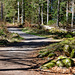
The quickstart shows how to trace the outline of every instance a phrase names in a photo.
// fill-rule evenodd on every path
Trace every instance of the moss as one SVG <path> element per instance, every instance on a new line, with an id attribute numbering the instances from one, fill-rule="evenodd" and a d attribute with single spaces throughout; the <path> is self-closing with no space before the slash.
<path id="1" fill-rule="evenodd" d="M 60 56 L 56 59 L 59 60 L 66 58 L 65 56 Z"/>
<path id="2" fill-rule="evenodd" d="M 54 53 L 50 53 L 48 56 L 49 58 L 55 56 L 57 54 Z"/>
<path id="3" fill-rule="evenodd" d="M 72 35 L 68 33 L 68 34 L 64 36 L 67 38 L 72 38 Z"/>
<path id="4" fill-rule="evenodd" d="M 61 60 L 57 60 L 56 64 L 57 64 L 58 67 L 64 67 L 64 65 Z"/>
<path id="5" fill-rule="evenodd" d="M 72 50 L 72 49 L 69 45 L 65 45 L 63 49 L 63 51 L 64 51 L 66 56 L 70 56 L 70 54 Z"/>
<path id="6" fill-rule="evenodd" d="M 54 62 L 50 62 L 42 66 L 44 67 L 51 68 L 55 66 L 55 63 Z"/>
<path id="7" fill-rule="evenodd" d="M 66 68 L 71 67 L 74 65 L 74 61 L 73 60 L 69 58 L 66 58 L 61 61 L 64 63 L 65 67 L 68 67 Z"/>
<path id="8" fill-rule="evenodd" d="M 40 54 L 45 52 L 47 50 L 42 50 L 38 53 Z"/>
<path id="9" fill-rule="evenodd" d="M 51 62 L 56 64 L 56 62 L 57 61 L 53 60 Z"/>
<path id="10" fill-rule="evenodd" d="M 75 58 L 75 49 L 72 49 L 72 51 L 70 57 Z"/>
<path id="11" fill-rule="evenodd" d="M 71 67 L 74 65 L 74 61 L 70 58 L 65 57 L 63 56 L 59 56 L 56 62 L 57 66 L 60 67 L 68 67 L 66 68 Z"/>
<path id="12" fill-rule="evenodd" d="M 38 56 L 41 58 L 47 56 L 50 52 L 51 51 L 46 51 Z"/>

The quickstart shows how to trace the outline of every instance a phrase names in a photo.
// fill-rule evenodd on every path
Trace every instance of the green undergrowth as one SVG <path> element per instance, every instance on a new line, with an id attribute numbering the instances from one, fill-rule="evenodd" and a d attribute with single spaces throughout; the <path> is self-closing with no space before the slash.
<path id="1" fill-rule="evenodd" d="M 39 29 L 38 27 L 25 27 L 27 28 L 23 28 L 22 31 L 24 31 L 26 33 L 40 36 L 48 38 L 60 39 L 65 38 L 71 38 L 75 36 L 75 33 L 74 32 L 70 32 L 63 30 L 61 30 L 57 28 L 53 28 L 49 30 L 42 28 Z"/>
<path id="2" fill-rule="evenodd" d="M 24 39 L 25 38 L 23 38 L 18 35 L 19 34 L 13 33 L 8 32 L 7 28 L 3 22 L 1 22 L 0 25 L 0 46 L 4 46 L 8 44 L 10 44 L 10 42 L 14 42 L 14 41 L 18 42 Z"/>
<path id="3" fill-rule="evenodd" d="M 75 38 L 66 38 L 68 39 L 63 39 L 63 41 L 58 43 L 51 44 L 39 52 L 39 55 L 36 57 L 40 58 L 44 58 L 48 60 L 48 61 L 41 66 L 42 69 L 47 69 L 55 66 L 62 67 L 67 67 L 65 68 L 71 67 L 75 65 L 75 61 L 73 60 L 75 57 Z M 54 61 L 56 62 L 51 62 L 51 60 Z"/>
<path id="4" fill-rule="evenodd" d="M 46 31 L 42 29 L 30 28 L 27 27 L 27 28 L 22 29 L 22 31 L 28 34 L 37 35 L 37 36 L 46 37 L 46 38 L 51 36 L 48 35 L 48 33 L 46 33 Z"/>
<path id="5" fill-rule="evenodd" d="M 21 37 L 16 33 L 11 33 L 9 36 L 8 40 L 11 42 L 21 42 L 19 41 L 23 40 L 25 39 Z"/>

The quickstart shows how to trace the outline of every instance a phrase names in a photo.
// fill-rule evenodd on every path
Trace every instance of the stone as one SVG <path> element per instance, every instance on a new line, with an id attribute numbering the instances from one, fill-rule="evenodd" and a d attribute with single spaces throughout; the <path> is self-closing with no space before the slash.
<path id="1" fill-rule="evenodd" d="M 66 58 L 65 56 L 60 56 L 56 59 L 60 60 Z"/>
<path id="2" fill-rule="evenodd" d="M 67 67 L 68 69 L 68 67 L 72 67 L 74 65 L 74 61 L 73 60 L 69 58 L 66 58 L 62 60 L 62 61 L 66 68 Z"/>
<path id="3" fill-rule="evenodd" d="M 48 56 L 49 58 L 55 56 L 57 54 L 54 53 L 50 53 Z"/>
<path id="4" fill-rule="evenodd" d="M 55 66 L 55 63 L 54 62 L 50 62 L 42 66 L 49 68 L 51 68 Z"/>
<path id="5" fill-rule="evenodd" d="M 47 56 L 50 52 L 51 51 L 47 51 L 39 55 L 40 58 Z"/>
<path id="6" fill-rule="evenodd" d="M 64 65 L 61 60 L 57 60 L 56 65 L 59 67 L 64 67 Z"/>
<path id="7" fill-rule="evenodd" d="M 71 53 L 70 57 L 75 58 L 75 49 L 73 49 Z"/>
<path id="8" fill-rule="evenodd" d="M 63 49 L 63 51 L 64 51 L 66 56 L 70 56 L 70 54 L 72 50 L 72 49 L 69 45 L 65 45 Z"/>

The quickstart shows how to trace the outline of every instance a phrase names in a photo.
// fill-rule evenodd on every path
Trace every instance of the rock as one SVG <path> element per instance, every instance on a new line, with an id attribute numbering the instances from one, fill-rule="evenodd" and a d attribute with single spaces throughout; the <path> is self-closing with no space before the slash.
<path id="1" fill-rule="evenodd" d="M 56 62 L 57 61 L 53 60 L 51 62 L 56 64 Z"/>
<path id="2" fill-rule="evenodd" d="M 75 49 L 73 49 L 71 53 L 70 57 L 75 58 Z"/>
<path id="3" fill-rule="evenodd" d="M 74 65 L 74 61 L 73 60 L 69 58 L 66 58 L 62 60 L 62 61 L 66 68 L 67 67 L 68 69 L 68 67 L 72 67 Z"/>
<path id="4" fill-rule="evenodd" d="M 68 67 L 66 68 L 71 67 L 74 65 L 74 61 L 70 58 L 65 57 L 63 56 L 59 56 L 56 62 L 57 66 L 60 67 Z"/>
<path id="5" fill-rule="evenodd" d="M 42 66 L 44 67 L 51 68 L 55 66 L 55 63 L 54 62 L 50 62 Z"/>
<path id="6" fill-rule="evenodd" d="M 57 54 L 54 53 L 50 53 L 48 56 L 49 58 L 55 56 Z"/>
<path id="7" fill-rule="evenodd" d="M 57 64 L 58 67 L 64 67 L 64 65 L 61 60 L 57 60 L 56 64 Z"/>
<path id="8" fill-rule="evenodd" d="M 59 60 L 66 58 L 65 56 L 59 56 L 58 59 Z"/>
<path id="9" fill-rule="evenodd" d="M 43 53 L 38 56 L 39 57 L 41 58 L 47 56 L 50 52 L 51 51 L 47 51 Z"/>
<path id="10" fill-rule="evenodd" d="M 70 56 L 70 54 L 72 50 L 72 49 L 69 45 L 65 45 L 63 49 L 63 51 L 64 51 L 66 56 Z"/>

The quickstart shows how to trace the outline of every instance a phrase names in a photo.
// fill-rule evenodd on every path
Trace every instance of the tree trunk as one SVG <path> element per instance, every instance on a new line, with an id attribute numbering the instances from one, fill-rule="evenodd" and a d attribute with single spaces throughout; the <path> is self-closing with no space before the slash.
<path id="1" fill-rule="evenodd" d="M 73 28 L 74 16 L 74 0 L 72 0 L 72 19 L 71 24 L 71 28 Z"/>
<path id="2" fill-rule="evenodd" d="M 43 25 L 44 24 L 43 21 L 43 4 L 42 2 L 42 6 L 41 15 L 41 24 Z"/>
<path id="3" fill-rule="evenodd" d="M 47 0 L 47 23 L 48 25 L 49 17 L 49 0 Z"/>
<path id="4" fill-rule="evenodd" d="M 13 16 L 13 26 L 15 23 L 15 18 Z"/>
<path id="5" fill-rule="evenodd" d="M 40 0 L 39 1 L 39 26 L 41 23 L 41 11 Z"/>
<path id="6" fill-rule="evenodd" d="M 24 7 L 23 9 L 24 0 L 22 0 L 22 9 L 21 20 L 21 24 L 25 23 L 24 22 Z"/>
<path id="7" fill-rule="evenodd" d="M 68 19 L 69 7 L 69 0 L 67 1 L 66 10 L 66 16 L 67 28 L 68 26 Z"/>
<path id="8" fill-rule="evenodd" d="M 1 1 L 1 21 L 3 21 L 3 3 Z"/>
<path id="9" fill-rule="evenodd" d="M 18 2 L 18 23 L 20 23 L 20 15 L 19 4 L 19 0 Z"/>
<path id="10" fill-rule="evenodd" d="M 58 4 L 57 11 L 57 27 L 59 27 L 59 19 L 60 7 L 60 0 L 58 0 Z"/>

